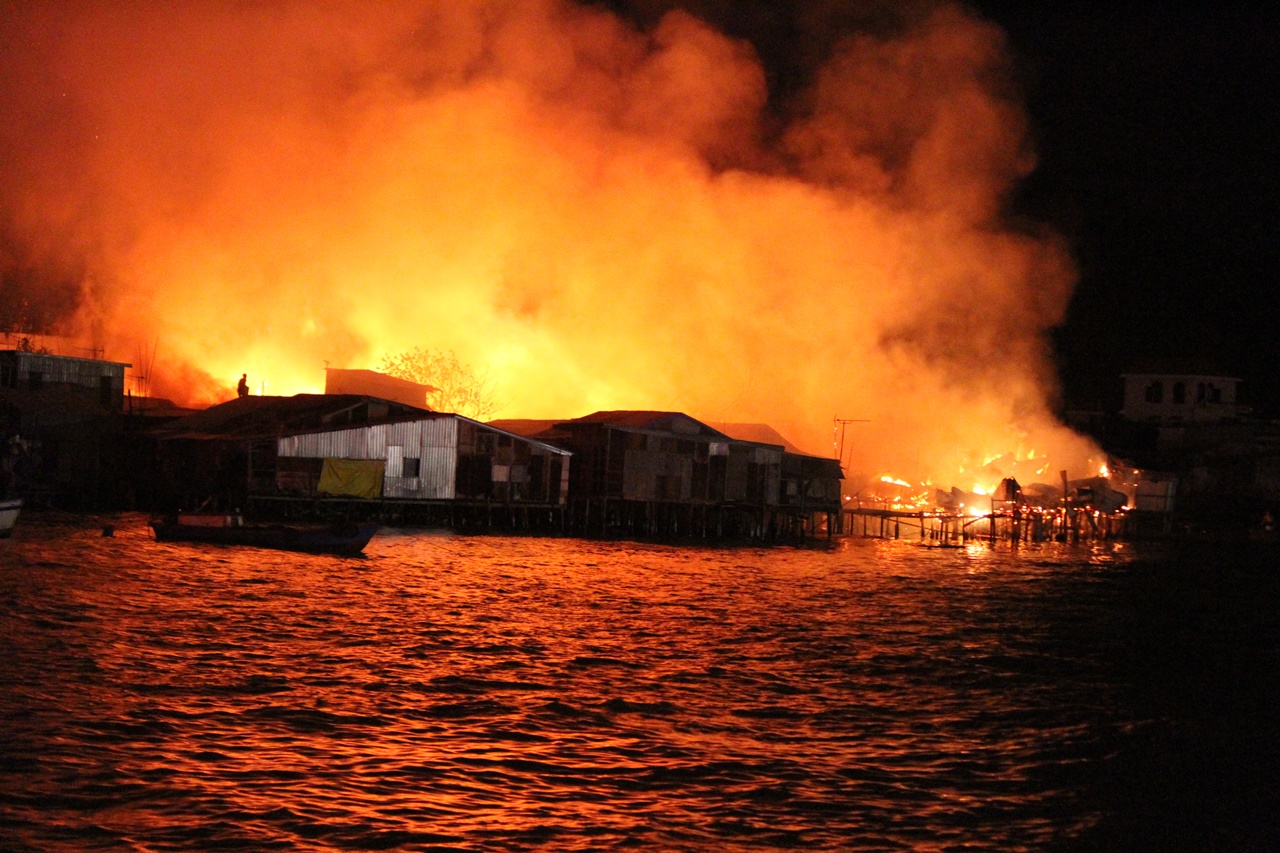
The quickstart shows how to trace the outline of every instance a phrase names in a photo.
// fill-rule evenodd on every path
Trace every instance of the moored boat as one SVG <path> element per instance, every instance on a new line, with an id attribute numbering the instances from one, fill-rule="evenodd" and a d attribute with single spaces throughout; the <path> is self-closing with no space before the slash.
<path id="1" fill-rule="evenodd" d="M 196 542 L 226 545 L 236 545 L 281 550 L 354 556 L 360 554 L 378 530 L 376 523 L 322 525 L 248 524 L 238 515 L 194 514 L 181 513 L 177 515 L 154 519 L 149 523 L 158 542 Z"/>
<path id="2" fill-rule="evenodd" d="M 20 497 L 10 499 L 0 500 L 0 538 L 7 538 L 11 536 L 24 502 Z"/>

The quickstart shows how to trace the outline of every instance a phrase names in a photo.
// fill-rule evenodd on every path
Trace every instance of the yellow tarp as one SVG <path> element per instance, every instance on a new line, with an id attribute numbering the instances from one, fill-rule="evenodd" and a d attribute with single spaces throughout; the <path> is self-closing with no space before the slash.
<path id="1" fill-rule="evenodd" d="M 385 465 L 385 460 L 352 460 L 333 458 L 324 458 L 318 489 L 321 494 L 373 498 L 381 496 Z"/>

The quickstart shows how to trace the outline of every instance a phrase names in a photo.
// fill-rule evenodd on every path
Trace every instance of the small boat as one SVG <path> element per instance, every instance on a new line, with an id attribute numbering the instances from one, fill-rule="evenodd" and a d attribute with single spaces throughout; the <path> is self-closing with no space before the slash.
<path id="1" fill-rule="evenodd" d="M 0 538 L 6 538 L 11 537 L 24 501 L 20 498 L 0 500 Z"/>
<path id="2" fill-rule="evenodd" d="M 248 524 L 240 515 L 181 513 L 151 520 L 150 524 L 157 542 L 197 542 L 226 545 L 236 545 L 312 553 L 323 553 L 352 556 L 359 555 L 378 530 L 379 525 L 375 523 L 322 525 Z"/>

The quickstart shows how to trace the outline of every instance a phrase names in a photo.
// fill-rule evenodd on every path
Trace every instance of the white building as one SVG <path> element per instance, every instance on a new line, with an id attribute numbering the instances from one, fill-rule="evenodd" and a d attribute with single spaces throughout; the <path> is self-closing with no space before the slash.
<path id="1" fill-rule="evenodd" d="M 1155 423 L 1166 426 L 1213 423 L 1235 419 L 1246 413 L 1237 403 L 1237 390 L 1240 380 L 1204 366 L 1141 365 L 1133 371 L 1122 375 L 1124 382 L 1124 402 L 1120 415 L 1130 421 Z"/>

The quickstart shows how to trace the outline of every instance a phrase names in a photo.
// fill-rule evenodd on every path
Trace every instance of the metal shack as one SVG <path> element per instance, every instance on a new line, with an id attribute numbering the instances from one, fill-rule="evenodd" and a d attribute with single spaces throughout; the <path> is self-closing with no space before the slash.
<path id="1" fill-rule="evenodd" d="M 20 348 L 0 351 L 0 438 L 6 439 L 6 451 L 0 455 L 0 478 L 33 503 L 53 503 L 67 507 L 97 507 L 112 501 L 123 476 L 123 460 L 115 448 L 119 436 L 126 363 L 57 355 Z M 9 445 L 7 439 L 20 437 L 22 443 Z M 30 342 L 24 338 L 20 344 L 29 348 Z"/>
<path id="2" fill-rule="evenodd" d="M 782 445 L 737 440 L 683 413 L 647 411 L 604 411 L 569 421 L 558 422 L 539 437 L 575 452 L 575 467 L 569 486 L 572 524 L 583 531 L 616 531 L 646 535 L 761 536 L 776 528 L 784 453 Z"/>
<path id="3" fill-rule="evenodd" d="M 8 403 L 23 409 L 23 414 L 34 422 L 54 423 L 83 420 L 86 415 L 120 411 L 122 406 L 125 371 L 131 364 L 16 350 L 0 350 L 0 391 Z"/>
<path id="4" fill-rule="evenodd" d="M 243 507 L 250 496 L 276 493 L 278 474 L 277 441 L 280 436 L 312 430 L 341 429 L 378 424 L 429 413 L 425 410 L 365 395 L 324 395 L 300 394 L 289 397 L 249 396 L 234 399 L 155 427 L 152 431 L 157 447 L 157 482 L 153 485 L 160 505 L 191 508 L 213 500 L 226 508 Z"/>
<path id="5" fill-rule="evenodd" d="M 724 423 L 716 425 L 721 431 L 740 442 L 782 447 L 780 474 L 776 487 L 776 524 L 792 531 L 813 534 L 824 524 L 828 533 L 840 532 L 842 521 L 842 489 L 843 473 L 839 460 L 805 453 L 767 424 L 753 423 Z"/>
<path id="6" fill-rule="evenodd" d="M 425 502 L 450 502 L 466 507 L 513 506 L 555 508 L 564 505 L 568 490 L 571 453 L 565 449 L 522 436 L 451 413 L 426 413 L 386 423 L 314 430 L 281 436 L 277 441 L 277 485 L 282 493 L 380 499 L 393 504 L 396 515 L 419 520 L 437 520 L 440 515 L 412 505 Z M 460 516 L 450 510 L 449 519 L 458 520 Z"/>

